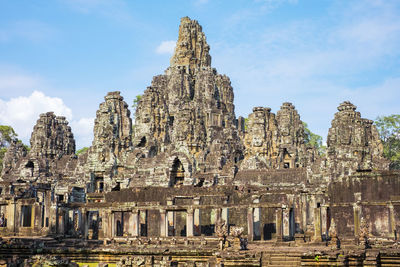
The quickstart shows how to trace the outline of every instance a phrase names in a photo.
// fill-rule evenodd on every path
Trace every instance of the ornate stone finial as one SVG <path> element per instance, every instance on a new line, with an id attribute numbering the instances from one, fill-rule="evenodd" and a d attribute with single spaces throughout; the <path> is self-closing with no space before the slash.
<path id="1" fill-rule="evenodd" d="M 345 101 L 339 105 L 337 109 L 340 111 L 355 111 L 357 107 L 354 105 L 349 101 Z"/>
<path id="2" fill-rule="evenodd" d="M 202 28 L 196 20 L 192 20 L 188 17 L 182 17 L 179 29 L 179 35 L 178 40 L 176 44 L 175 51 L 170 61 L 170 66 L 187 66 L 191 69 L 195 69 L 201 67 L 211 67 L 211 57 L 209 54 L 209 50 L 210 48 L 206 41 L 206 37 L 202 31 Z"/>

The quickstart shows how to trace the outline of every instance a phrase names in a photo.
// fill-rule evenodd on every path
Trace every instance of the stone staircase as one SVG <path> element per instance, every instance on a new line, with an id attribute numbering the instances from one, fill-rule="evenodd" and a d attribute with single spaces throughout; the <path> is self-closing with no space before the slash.
<path id="1" fill-rule="evenodd" d="M 291 266 L 301 266 L 301 257 L 302 256 L 291 253 L 275 252 L 268 253 L 268 252 L 263 255 L 262 260 L 262 266 L 272 266 L 276 267 Z"/>

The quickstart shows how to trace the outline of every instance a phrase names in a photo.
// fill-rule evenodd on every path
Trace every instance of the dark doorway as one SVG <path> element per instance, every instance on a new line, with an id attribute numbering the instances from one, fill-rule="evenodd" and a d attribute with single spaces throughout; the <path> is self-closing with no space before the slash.
<path id="1" fill-rule="evenodd" d="M 184 173 L 185 171 L 183 165 L 179 159 L 177 158 L 176 158 L 173 163 L 171 173 L 171 186 L 178 186 L 183 184 L 184 178 Z"/>

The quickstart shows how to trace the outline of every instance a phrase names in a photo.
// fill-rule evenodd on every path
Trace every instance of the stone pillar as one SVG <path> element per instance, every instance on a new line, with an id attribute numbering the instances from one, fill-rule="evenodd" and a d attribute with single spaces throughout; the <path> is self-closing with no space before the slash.
<path id="1" fill-rule="evenodd" d="M 360 224 L 361 220 L 361 207 L 358 203 L 354 203 L 356 204 L 353 204 L 354 222 L 354 235 L 357 239 L 359 235 Z"/>
<path id="2" fill-rule="evenodd" d="M 321 234 L 321 208 L 317 208 L 319 207 L 315 208 L 314 209 L 314 241 L 318 242 L 322 241 Z"/>
<path id="3" fill-rule="evenodd" d="M 87 220 L 88 220 L 87 215 L 87 211 L 84 209 L 82 209 L 82 222 L 81 229 L 83 236 L 84 239 L 87 239 L 88 235 Z"/>
<path id="4" fill-rule="evenodd" d="M 222 208 L 221 216 L 222 220 L 224 220 L 225 221 L 227 226 L 229 225 L 229 212 L 228 208 Z"/>
<path id="5" fill-rule="evenodd" d="M 253 241 L 254 237 L 254 219 L 253 208 L 248 208 L 247 213 L 248 236 L 248 240 L 251 241 Z"/>
<path id="6" fill-rule="evenodd" d="M 112 228 L 112 213 L 110 209 L 107 209 L 106 212 L 107 226 L 104 227 L 107 227 L 107 233 L 106 237 L 109 239 L 112 238 L 112 233 L 113 235 Z"/>
<path id="7" fill-rule="evenodd" d="M 58 212 L 58 216 L 57 220 L 58 218 L 59 228 L 59 234 L 60 234 L 64 235 L 65 231 L 65 210 L 63 209 L 58 209 L 59 213 Z"/>
<path id="8" fill-rule="evenodd" d="M 186 227 L 186 233 L 187 237 L 192 237 L 194 234 L 194 212 L 192 208 L 191 208 L 187 210 Z"/>
<path id="9" fill-rule="evenodd" d="M 160 236 L 162 237 L 166 237 L 168 235 L 167 222 L 166 211 L 164 209 L 160 209 L 160 219 L 159 223 L 160 227 Z"/>
<path id="10" fill-rule="evenodd" d="M 392 203 L 391 202 L 388 206 L 389 212 L 389 237 L 397 240 L 398 238 L 399 240 L 398 235 L 399 233 L 396 232 L 396 228 L 395 213 L 394 207 Z"/>
<path id="11" fill-rule="evenodd" d="M 54 234 L 57 232 L 57 221 L 58 209 L 57 204 L 53 203 L 51 203 L 50 207 L 49 218 L 49 222 L 50 232 Z"/>
<path id="12" fill-rule="evenodd" d="M 259 240 L 261 239 L 261 235 L 260 226 L 261 228 L 260 211 L 261 210 L 259 207 L 255 207 L 253 210 L 253 240 Z M 255 204 L 259 204 L 260 202 L 260 197 L 258 196 L 253 196 L 253 203 Z"/>
<path id="13" fill-rule="evenodd" d="M 9 201 L 7 207 L 7 211 L 5 217 L 7 221 L 7 228 L 9 232 L 14 232 L 15 229 L 17 225 L 16 212 L 16 203 L 15 199 L 13 199 Z"/>
<path id="14" fill-rule="evenodd" d="M 111 213 L 111 217 L 110 215 L 111 221 L 111 238 L 114 238 L 115 236 L 115 214 L 112 210 Z"/>
<path id="15" fill-rule="evenodd" d="M 282 208 L 278 208 L 275 210 L 276 216 L 276 235 L 277 241 L 282 241 L 283 239 L 283 226 L 282 222 L 283 218 L 283 212 Z"/>
<path id="16" fill-rule="evenodd" d="M 282 215 L 283 235 L 284 238 L 289 238 L 290 236 L 290 227 L 289 218 L 290 208 L 289 208 L 285 206 L 282 210 Z"/>
<path id="17" fill-rule="evenodd" d="M 174 218 L 175 216 L 174 211 L 167 211 L 167 236 L 175 236 L 175 225 Z"/>
<path id="18" fill-rule="evenodd" d="M 107 236 L 107 219 L 106 214 L 104 209 L 101 209 L 99 212 L 99 223 L 101 222 L 101 228 L 99 224 L 99 227 L 98 238 L 101 239 L 105 239 L 103 238 Z M 74 212 L 74 215 L 77 216 L 77 214 L 78 213 Z"/>
<path id="19" fill-rule="evenodd" d="M 301 194 L 301 213 L 302 217 L 301 223 L 302 223 L 301 227 L 304 232 L 306 232 L 307 228 L 307 198 L 306 194 Z"/>
<path id="20" fill-rule="evenodd" d="M 199 208 L 195 208 L 194 211 L 194 234 L 195 236 L 199 236 L 201 235 L 201 231 L 200 214 L 200 210 Z M 200 197 L 195 197 L 194 200 L 193 204 L 196 206 L 200 205 Z"/>
<path id="21" fill-rule="evenodd" d="M 140 226 L 139 215 L 139 211 L 137 210 L 132 210 L 132 212 L 130 218 L 130 223 L 129 221 L 130 227 L 128 228 L 132 230 L 131 231 L 132 236 L 136 237 L 140 236 Z"/>
<path id="22" fill-rule="evenodd" d="M 324 234 L 326 238 L 328 236 L 327 221 L 327 206 L 322 206 L 321 209 L 321 232 L 323 236 Z"/>

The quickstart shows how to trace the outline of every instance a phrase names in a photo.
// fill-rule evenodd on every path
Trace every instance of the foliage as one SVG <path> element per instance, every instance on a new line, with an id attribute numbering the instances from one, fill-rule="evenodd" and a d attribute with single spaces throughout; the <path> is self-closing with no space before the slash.
<path id="1" fill-rule="evenodd" d="M 14 130 L 11 126 L 1 125 L 0 126 L 0 171 L 2 170 L 3 164 L 3 159 L 5 154 L 7 150 L 9 145 L 11 144 L 12 140 L 16 139 L 17 134 L 16 134 Z"/>
<path id="2" fill-rule="evenodd" d="M 132 131 L 135 132 L 135 124 L 136 110 L 140 101 L 142 97 L 142 95 L 137 95 L 133 101 L 132 110 L 133 108 L 133 116 L 134 118 L 132 126 Z"/>
<path id="3" fill-rule="evenodd" d="M 304 127 L 304 131 L 305 143 L 317 149 L 317 150 L 321 155 L 325 154 L 326 147 L 324 145 L 323 147 L 322 141 L 323 141 L 322 137 L 312 132 L 311 131 L 308 127 L 307 123 L 303 122 Z"/>
<path id="4" fill-rule="evenodd" d="M 17 137 L 17 135 L 14 130 L 11 126 L 0 125 L 0 148 L 7 147 L 10 145 L 11 141 Z"/>
<path id="5" fill-rule="evenodd" d="M 376 126 L 383 144 L 384 149 L 383 154 L 385 157 L 391 161 L 390 165 L 390 169 L 400 169 L 400 115 L 392 114 L 394 115 L 377 117 L 375 121 Z"/>
<path id="6" fill-rule="evenodd" d="M 132 110 L 133 108 L 133 114 L 137 113 L 136 112 L 137 107 L 142 97 L 142 95 L 137 95 L 133 101 Z"/>
<path id="7" fill-rule="evenodd" d="M 84 147 L 76 151 L 76 155 L 79 155 L 85 153 L 89 148 L 88 147 Z"/>
<path id="8" fill-rule="evenodd" d="M 244 126 L 246 132 L 248 128 L 248 117 L 244 119 Z"/>

